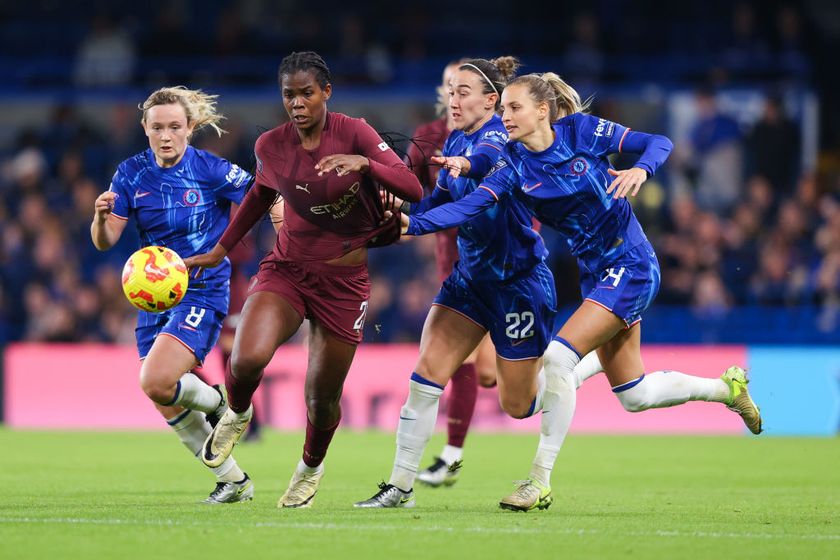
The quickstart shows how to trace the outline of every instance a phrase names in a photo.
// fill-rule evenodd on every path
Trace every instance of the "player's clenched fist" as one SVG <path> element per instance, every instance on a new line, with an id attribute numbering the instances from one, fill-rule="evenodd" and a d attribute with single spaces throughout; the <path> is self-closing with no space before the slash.
<path id="1" fill-rule="evenodd" d="M 95 202 L 95 218 L 101 222 L 104 222 L 110 214 L 114 206 L 117 195 L 115 192 L 107 191 L 98 196 Z"/>

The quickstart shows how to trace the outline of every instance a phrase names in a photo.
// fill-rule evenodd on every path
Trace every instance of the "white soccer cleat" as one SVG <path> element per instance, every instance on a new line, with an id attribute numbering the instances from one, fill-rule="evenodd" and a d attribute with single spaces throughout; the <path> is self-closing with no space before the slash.
<path id="1" fill-rule="evenodd" d="M 420 482 L 431 487 L 452 486 L 457 482 L 461 466 L 463 461 L 457 461 L 449 466 L 441 457 L 435 457 L 435 462 L 429 467 L 418 474 L 417 479 Z"/>
<path id="2" fill-rule="evenodd" d="M 369 499 L 354 503 L 354 507 L 359 508 L 413 508 L 416 504 L 414 497 L 413 490 L 405 492 L 395 486 L 381 482 L 379 485 L 379 491 Z"/>
<path id="3" fill-rule="evenodd" d="M 311 507 L 324 473 L 323 463 L 317 472 L 313 473 L 302 473 L 296 470 L 291 479 L 288 488 L 278 501 L 277 508 L 306 508 Z"/>
<path id="4" fill-rule="evenodd" d="M 231 409 L 226 410 L 217 424 L 207 438 L 202 448 L 201 459 L 208 467 L 219 467 L 231 455 L 233 448 L 247 428 L 253 414 L 252 404 L 244 414 L 239 414 Z"/>
<path id="5" fill-rule="evenodd" d="M 234 482 L 217 482 L 216 487 L 206 499 L 201 503 L 212 505 L 216 505 L 249 501 L 253 499 L 254 491 L 254 486 L 246 472 L 245 477 L 242 481 Z"/>

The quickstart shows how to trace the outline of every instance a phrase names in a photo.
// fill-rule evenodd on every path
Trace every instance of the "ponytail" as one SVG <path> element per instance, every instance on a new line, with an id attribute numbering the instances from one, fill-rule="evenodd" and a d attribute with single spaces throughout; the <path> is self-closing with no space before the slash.
<path id="1" fill-rule="evenodd" d="M 541 74 L 531 74 L 519 77 L 512 81 L 509 85 L 518 84 L 525 85 L 531 95 L 537 103 L 546 102 L 549 107 L 549 117 L 551 122 L 575 113 L 584 113 L 588 111 L 592 101 L 591 97 L 583 101 L 578 92 L 556 74 L 552 72 L 548 72 Z"/>

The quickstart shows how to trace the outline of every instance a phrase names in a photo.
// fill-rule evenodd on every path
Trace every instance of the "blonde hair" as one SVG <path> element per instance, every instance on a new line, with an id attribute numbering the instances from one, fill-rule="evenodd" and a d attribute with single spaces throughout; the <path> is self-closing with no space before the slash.
<path id="1" fill-rule="evenodd" d="M 197 131 L 205 126 L 211 126 L 220 137 L 225 131 L 218 124 L 226 117 L 216 112 L 217 95 L 211 95 L 199 90 L 190 90 L 183 86 L 163 87 L 153 92 L 138 108 L 142 113 L 141 123 L 145 123 L 147 111 L 154 106 L 178 103 L 184 108 L 188 123 L 193 124 L 193 130 Z"/>
<path id="2" fill-rule="evenodd" d="M 519 84 L 527 87 L 530 94 L 537 103 L 547 102 L 549 108 L 549 114 L 551 122 L 575 113 L 584 113 L 588 111 L 592 101 L 592 96 L 583 101 L 578 92 L 556 74 L 551 72 L 540 74 L 531 74 L 519 77 L 511 81 L 509 85 Z"/>

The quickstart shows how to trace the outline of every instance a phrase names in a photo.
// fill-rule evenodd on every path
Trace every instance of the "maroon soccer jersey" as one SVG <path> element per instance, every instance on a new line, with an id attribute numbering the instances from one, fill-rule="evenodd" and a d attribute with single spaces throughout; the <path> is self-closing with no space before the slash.
<path id="1" fill-rule="evenodd" d="M 297 131 L 292 123 L 284 124 L 265 133 L 257 140 L 255 150 L 257 161 L 256 183 L 279 192 L 284 197 L 285 219 L 273 251 L 274 259 L 288 261 L 324 261 L 334 259 L 362 246 L 382 232 L 381 224 L 383 213 L 377 182 L 401 198 L 416 201 L 422 197 L 422 188 L 417 179 L 393 151 L 365 121 L 334 112 L 328 112 L 319 147 L 313 150 L 304 149 Z M 325 155 L 355 154 L 367 157 L 371 165 L 367 173 L 350 173 L 339 177 L 335 171 L 319 176 L 315 166 Z"/>
<path id="2" fill-rule="evenodd" d="M 418 126 L 414 133 L 407 152 L 407 163 L 422 184 L 427 194 L 431 193 L 435 186 L 440 166 L 431 162 L 430 158 L 434 156 L 441 156 L 443 146 L 449 133 L 446 123 L 446 118 L 442 117 L 431 122 Z"/>
<path id="3" fill-rule="evenodd" d="M 407 153 L 408 163 L 429 195 L 435 187 L 440 167 L 430 161 L 431 156 L 442 156 L 442 148 L 450 132 L 446 125 L 446 118 L 443 117 L 429 123 L 421 125 L 416 129 Z M 457 236 L 457 228 L 451 228 L 436 233 L 436 241 L 435 252 L 437 273 L 441 282 L 449 276 L 458 259 Z"/>

